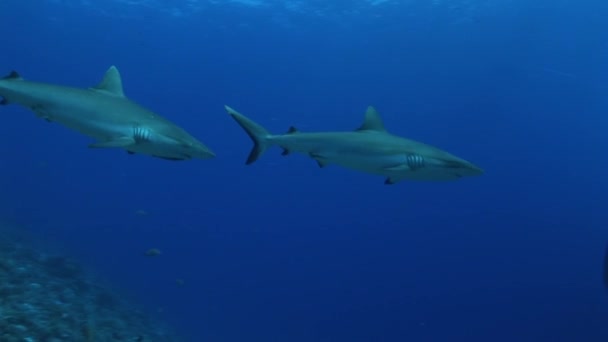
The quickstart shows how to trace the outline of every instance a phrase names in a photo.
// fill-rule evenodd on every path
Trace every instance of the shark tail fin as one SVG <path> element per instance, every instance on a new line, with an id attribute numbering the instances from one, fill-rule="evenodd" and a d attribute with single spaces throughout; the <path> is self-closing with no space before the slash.
<path id="1" fill-rule="evenodd" d="M 252 140 L 254 144 L 246 162 L 247 165 L 251 164 L 259 158 L 271 144 L 269 139 L 273 135 L 263 127 L 228 106 L 224 106 L 229 115 L 242 127 Z"/>

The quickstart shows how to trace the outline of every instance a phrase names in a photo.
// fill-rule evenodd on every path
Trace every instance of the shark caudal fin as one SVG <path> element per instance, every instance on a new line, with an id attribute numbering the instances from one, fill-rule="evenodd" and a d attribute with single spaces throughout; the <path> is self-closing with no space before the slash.
<path id="1" fill-rule="evenodd" d="M 269 139 L 272 135 L 263 127 L 228 106 L 224 106 L 229 115 L 242 127 L 252 140 L 254 144 L 246 162 L 247 165 L 251 164 L 257 160 L 265 151 L 269 147 L 271 146 Z"/>

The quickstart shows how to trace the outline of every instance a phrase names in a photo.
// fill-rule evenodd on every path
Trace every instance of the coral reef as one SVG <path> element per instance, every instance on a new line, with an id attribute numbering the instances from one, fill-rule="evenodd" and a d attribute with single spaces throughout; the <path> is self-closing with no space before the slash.
<path id="1" fill-rule="evenodd" d="M 15 234 L 15 228 L 0 222 L 0 341 L 5 342 L 112 342 L 116 341 L 143 342 L 170 342 L 181 341 L 170 330 L 135 308 L 131 303 L 102 286 L 102 282 L 75 261 L 60 255 L 51 255 L 29 245 Z"/>

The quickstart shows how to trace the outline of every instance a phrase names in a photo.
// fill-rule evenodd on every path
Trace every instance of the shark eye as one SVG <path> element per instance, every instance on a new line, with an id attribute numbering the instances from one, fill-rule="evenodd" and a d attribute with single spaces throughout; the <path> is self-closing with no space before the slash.
<path id="1" fill-rule="evenodd" d="M 408 154 L 406 157 L 406 162 L 408 166 L 411 170 L 414 170 L 422 168 L 425 166 L 425 161 L 423 157 L 419 155 L 413 154 Z"/>

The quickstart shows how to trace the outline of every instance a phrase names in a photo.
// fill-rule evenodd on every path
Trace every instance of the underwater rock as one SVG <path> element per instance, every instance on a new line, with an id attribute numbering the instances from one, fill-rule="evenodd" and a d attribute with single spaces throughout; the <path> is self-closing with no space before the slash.
<path id="1" fill-rule="evenodd" d="M 176 342 L 182 340 L 162 323 L 135 309 L 135 305 L 128 302 L 114 290 L 103 287 L 104 282 L 75 261 L 64 256 L 43 254 L 39 249 L 30 247 L 21 239 L 18 247 L 0 249 L 0 342 L 22 342 L 26 341 L 45 342 L 88 342 L 135 341 Z M 4 239 L 1 244 L 10 247 L 10 240 Z M 7 237 L 2 232 L 3 227 L 0 223 L 0 236 Z"/>
<path id="2" fill-rule="evenodd" d="M 117 302 L 115 298 L 110 294 L 105 292 L 100 292 L 102 293 L 98 293 L 95 297 L 95 301 L 96 305 L 100 308 L 107 309 L 114 309 L 118 303 Z"/>
<path id="3" fill-rule="evenodd" d="M 61 278 L 73 278 L 78 276 L 82 273 L 82 269 L 77 265 L 73 262 L 63 257 L 55 256 L 51 257 L 47 257 L 43 264 L 47 267 L 49 273 L 53 276 Z"/>

